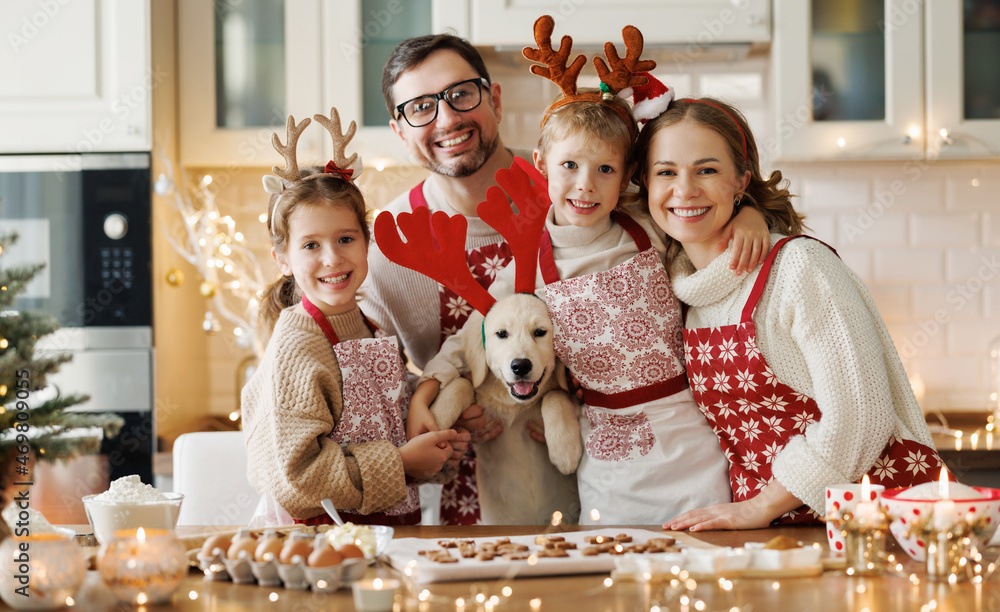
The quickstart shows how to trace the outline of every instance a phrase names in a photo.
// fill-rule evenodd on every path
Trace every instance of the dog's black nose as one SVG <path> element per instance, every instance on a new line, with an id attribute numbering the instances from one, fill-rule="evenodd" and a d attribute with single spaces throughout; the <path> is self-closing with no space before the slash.
<path id="1" fill-rule="evenodd" d="M 532 366 L 532 362 L 528 359 L 519 358 L 511 361 L 510 367 L 513 373 L 518 376 L 524 376 L 530 373 Z"/>

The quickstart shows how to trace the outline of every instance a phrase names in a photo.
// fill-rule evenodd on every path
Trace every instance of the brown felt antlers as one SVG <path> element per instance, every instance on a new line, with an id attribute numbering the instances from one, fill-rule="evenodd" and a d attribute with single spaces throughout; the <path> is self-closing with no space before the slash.
<path id="1" fill-rule="evenodd" d="M 594 64 L 601 79 L 601 93 L 578 93 L 576 81 L 586 61 L 584 55 L 577 56 L 571 64 L 567 65 L 572 46 L 572 37 L 563 36 L 558 50 L 554 50 L 550 41 L 555 23 L 550 15 L 543 15 L 534 22 L 534 37 L 538 48 L 525 47 L 521 53 L 528 59 L 545 65 L 534 64 L 530 68 L 532 73 L 548 79 L 558 85 L 563 95 L 549 106 L 542 120 L 543 126 L 551 113 L 565 104 L 578 101 L 606 102 L 630 127 L 632 134 L 636 134 L 635 122 L 626 108 L 614 101 L 616 94 L 631 87 L 646 84 L 647 78 L 637 73 L 652 71 L 656 65 L 654 60 L 640 60 L 643 47 L 643 39 L 640 31 L 633 26 L 626 26 L 621 33 L 627 50 L 624 58 L 620 57 L 614 44 L 610 42 L 605 43 L 606 64 L 603 58 L 595 57 Z"/>
<path id="2" fill-rule="evenodd" d="M 594 57 L 594 64 L 601 81 L 607 85 L 611 93 L 615 94 L 630 87 L 646 84 L 647 78 L 636 73 L 648 72 L 653 70 L 657 64 L 652 60 L 639 60 L 643 47 L 643 38 L 641 32 L 635 27 L 630 25 L 623 28 L 622 34 L 626 49 L 626 54 L 624 58 L 619 57 L 617 50 L 614 44 L 610 42 L 605 42 L 604 49 L 609 63 L 605 64 L 604 58 Z"/>
<path id="3" fill-rule="evenodd" d="M 581 54 L 576 57 L 571 65 L 566 65 L 572 48 L 572 39 L 567 35 L 562 37 L 558 51 L 554 50 L 551 43 L 551 37 L 554 27 L 554 22 L 551 16 L 543 15 L 537 19 L 534 25 L 534 36 L 538 49 L 525 46 L 522 52 L 525 58 L 545 65 L 533 65 L 529 68 L 532 73 L 550 80 L 559 86 L 564 96 L 572 96 L 577 94 L 577 79 L 586 61 L 585 56 Z"/>

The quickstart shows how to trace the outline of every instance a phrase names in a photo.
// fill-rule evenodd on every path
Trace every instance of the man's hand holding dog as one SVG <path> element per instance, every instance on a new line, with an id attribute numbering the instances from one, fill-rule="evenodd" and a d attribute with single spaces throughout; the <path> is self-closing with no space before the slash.
<path id="1" fill-rule="evenodd" d="M 487 441 L 497 437 L 503 432 L 503 426 L 501 421 L 495 418 L 487 420 L 487 416 L 481 407 L 476 404 L 472 404 L 462 412 L 459 418 L 454 425 L 456 429 L 465 430 L 471 433 L 471 443 L 473 444 Z"/>

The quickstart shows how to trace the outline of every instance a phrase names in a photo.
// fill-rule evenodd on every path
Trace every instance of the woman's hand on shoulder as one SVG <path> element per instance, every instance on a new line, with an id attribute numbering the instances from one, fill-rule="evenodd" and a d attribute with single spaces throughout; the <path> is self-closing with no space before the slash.
<path id="1" fill-rule="evenodd" d="M 762 214 L 752 206 L 742 206 L 740 211 L 723 229 L 723 235 L 718 247 L 719 252 L 724 252 L 728 247 L 731 240 L 733 244 L 733 251 L 730 263 L 730 269 L 734 270 L 737 275 L 751 271 L 764 261 L 770 249 L 770 231 Z"/>

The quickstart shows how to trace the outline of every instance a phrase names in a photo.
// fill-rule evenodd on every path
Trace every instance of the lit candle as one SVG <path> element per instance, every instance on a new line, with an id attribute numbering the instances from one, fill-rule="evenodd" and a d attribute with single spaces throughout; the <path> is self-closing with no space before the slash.
<path id="1" fill-rule="evenodd" d="M 957 516 L 955 502 L 949 499 L 949 488 L 948 473 L 946 468 L 942 467 L 939 479 L 939 493 L 942 501 L 936 502 L 934 506 L 933 521 L 935 530 L 940 531 L 947 531 L 951 529 L 957 521 Z"/>
<path id="2" fill-rule="evenodd" d="M 100 550 L 98 565 L 101 577 L 115 595 L 123 602 L 143 605 L 167 602 L 188 571 L 188 563 L 185 548 L 171 531 L 156 529 L 140 529 L 116 531 L 113 539 Z"/>
<path id="3" fill-rule="evenodd" d="M 877 506 L 870 500 L 872 499 L 870 481 L 867 474 L 863 477 L 860 501 L 856 504 L 854 512 L 855 520 L 861 525 L 869 525 L 875 522 L 875 517 L 877 510 Z"/>
<path id="4" fill-rule="evenodd" d="M 362 612 L 390 612 L 393 608 L 394 599 L 400 586 L 399 580 L 375 578 L 372 582 L 362 580 L 355 582 L 352 586 L 355 608 Z"/>

